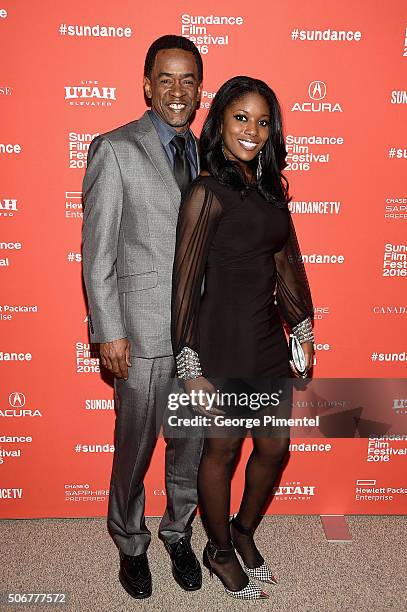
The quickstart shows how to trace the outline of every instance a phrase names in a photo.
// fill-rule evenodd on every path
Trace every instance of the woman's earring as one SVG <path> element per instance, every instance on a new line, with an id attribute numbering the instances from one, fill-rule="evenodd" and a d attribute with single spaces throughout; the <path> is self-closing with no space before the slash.
<path id="1" fill-rule="evenodd" d="M 262 150 L 261 150 L 258 157 L 257 172 L 256 171 L 257 180 L 258 182 L 261 178 L 262 174 L 262 166 L 261 162 L 262 158 Z"/>

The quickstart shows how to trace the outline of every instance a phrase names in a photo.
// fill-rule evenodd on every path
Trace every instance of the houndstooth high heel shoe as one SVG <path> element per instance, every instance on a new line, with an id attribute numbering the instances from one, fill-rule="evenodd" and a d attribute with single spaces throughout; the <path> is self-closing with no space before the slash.
<path id="1" fill-rule="evenodd" d="M 234 548 L 224 549 L 219 549 L 209 540 L 207 543 L 203 552 L 203 564 L 209 571 L 212 579 L 214 573 L 222 583 L 227 594 L 233 598 L 247 600 L 268 599 L 269 595 L 261 590 L 257 584 L 253 583 L 248 576 L 248 584 L 243 589 L 236 591 L 227 588 L 222 577 L 218 574 L 211 564 L 210 559 L 214 560 L 217 558 L 231 556 L 234 552 Z"/>
<path id="2" fill-rule="evenodd" d="M 270 569 L 265 561 L 263 559 L 263 563 L 259 567 L 253 568 L 248 568 L 243 561 L 243 568 L 245 572 L 249 577 L 271 584 L 277 584 L 278 582 L 276 578 Z M 240 524 L 236 519 L 236 515 L 233 515 L 230 521 L 230 525 L 234 527 L 241 534 L 249 537 L 253 537 L 254 530 L 245 527 Z M 233 545 L 233 538 L 231 535 Z"/>

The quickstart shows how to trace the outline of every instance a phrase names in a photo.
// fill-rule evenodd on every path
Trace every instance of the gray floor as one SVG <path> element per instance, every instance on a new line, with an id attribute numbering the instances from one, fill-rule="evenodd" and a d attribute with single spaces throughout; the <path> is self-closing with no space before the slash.
<path id="1" fill-rule="evenodd" d="M 1 561 L 0 578 L 2 592 L 68 592 L 69 602 L 66 606 L 29 606 L 32 611 L 52 610 L 108 612 L 134 610 L 192 612 L 242 610 L 249 608 L 278 611 L 368 612 L 390 610 L 407 611 L 407 589 L 406 579 L 407 561 L 407 523 L 404 517 L 347 517 L 354 541 L 346 544 L 332 544 L 325 540 L 319 517 L 293 516 L 265 517 L 258 531 L 257 542 L 272 568 L 280 579 L 279 585 L 268 588 L 272 598 L 265 602 L 239 602 L 228 597 L 217 579 L 210 580 L 205 568 L 203 590 L 189 594 L 182 591 L 174 581 L 170 573 L 169 557 L 155 536 L 159 519 L 147 519 L 154 536 L 149 552 L 150 565 L 153 575 L 153 597 L 142 602 L 131 599 L 122 589 L 117 579 L 118 561 L 116 550 L 106 532 L 104 519 L 0 520 Z M 193 538 L 195 551 L 201 551 L 205 543 L 205 535 L 197 518 Z M 26 606 L 6 606 L 1 603 L 0 610 L 24 610 Z"/>

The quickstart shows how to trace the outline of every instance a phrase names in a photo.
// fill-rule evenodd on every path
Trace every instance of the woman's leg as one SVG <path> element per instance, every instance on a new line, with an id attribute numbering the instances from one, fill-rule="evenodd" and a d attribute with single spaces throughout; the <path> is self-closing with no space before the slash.
<path id="1" fill-rule="evenodd" d="M 243 527 L 254 531 L 271 496 L 287 455 L 290 441 L 288 437 L 253 437 L 253 450 L 246 465 L 244 494 L 236 519 Z M 246 566 L 252 568 L 260 566 L 264 561 L 255 544 L 252 537 L 242 534 L 231 525 L 233 541 Z"/>
<path id="2" fill-rule="evenodd" d="M 209 538 L 217 548 L 228 549 L 232 547 L 229 527 L 231 479 L 243 440 L 234 437 L 232 438 L 206 438 L 198 474 L 198 482 L 199 502 L 205 527 Z M 248 580 L 235 554 L 233 552 L 229 557 L 211 559 L 210 562 L 213 568 L 223 579 L 227 587 L 231 590 L 240 590 L 247 585 Z"/>

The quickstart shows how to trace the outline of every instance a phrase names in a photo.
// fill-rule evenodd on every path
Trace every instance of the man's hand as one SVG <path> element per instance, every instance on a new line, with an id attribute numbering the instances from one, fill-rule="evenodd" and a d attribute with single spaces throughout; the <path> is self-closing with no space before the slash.
<path id="1" fill-rule="evenodd" d="M 185 391 L 189 394 L 193 391 L 196 393 L 202 392 L 202 403 L 193 406 L 193 409 L 200 414 L 205 416 L 220 415 L 224 415 L 224 412 L 215 406 L 208 410 L 209 404 L 206 399 L 206 394 L 211 396 L 215 394 L 216 391 L 214 387 L 205 377 L 201 376 L 194 379 L 186 380 L 184 384 Z"/>
<path id="2" fill-rule="evenodd" d="M 130 344 L 129 340 L 126 338 L 122 338 L 110 342 L 100 343 L 100 352 L 101 362 L 104 367 L 116 377 L 121 379 L 128 380 L 128 367 L 131 367 Z"/>

